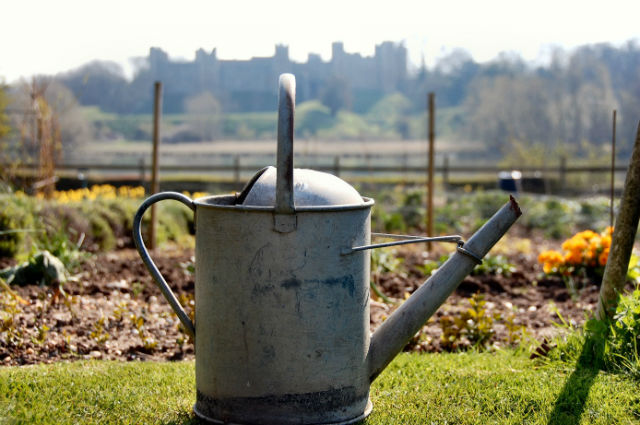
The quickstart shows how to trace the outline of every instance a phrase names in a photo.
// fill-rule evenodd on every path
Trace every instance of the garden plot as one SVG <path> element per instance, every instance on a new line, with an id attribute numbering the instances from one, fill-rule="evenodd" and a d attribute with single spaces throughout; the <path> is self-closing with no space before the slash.
<path id="1" fill-rule="evenodd" d="M 193 345 L 133 249 L 121 249 L 85 259 L 75 275 L 65 286 L 66 297 L 57 294 L 54 287 L 30 285 L 13 288 L 27 303 L 21 304 L 4 292 L 2 299 L 6 311 L 12 312 L 13 338 L 0 340 L 0 361 L 7 366 L 72 359 L 91 358 L 128 360 L 162 359 L 175 360 L 193 357 Z M 526 341 L 541 341 L 557 333 L 560 328 L 554 324 L 564 321 L 579 325 L 596 304 L 599 287 L 588 283 L 572 294 L 561 277 L 543 276 L 537 257 L 543 242 L 511 237 L 499 245 L 485 260 L 486 267 L 467 277 L 454 293 L 407 346 L 406 351 L 449 351 L 479 345 L 483 347 L 514 346 Z M 379 266 L 373 273 L 373 281 L 390 303 L 372 292 L 371 319 L 372 332 L 410 294 L 425 281 L 425 275 L 447 248 L 443 246 L 430 255 L 419 247 L 407 247 L 389 252 L 396 265 Z M 191 249 L 174 248 L 157 251 L 154 260 L 189 313 L 193 313 L 193 253 Z"/>
<path id="2" fill-rule="evenodd" d="M 16 258 L 32 258 L 34 249 L 48 250 L 64 262 L 72 276 L 62 285 L 9 285 L 17 296 L 0 289 L 0 364 L 15 365 L 88 358 L 131 360 L 138 359 L 180 359 L 193 357 L 193 346 L 131 244 L 131 220 L 144 195 L 142 189 L 99 186 L 88 189 L 55 193 L 52 200 L 37 199 L 20 193 L 3 195 L 6 207 L 0 214 L 0 269 L 17 264 Z M 598 265 L 586 267 L 570 264 L 578 260 L 588 266 L 596 257 L 598 262 L 606 247 L 594 240 L 584 243 L 573 238 L 569 252 L 562 252 L 562 240 L 573 235 L 585 235 L 584 229 L 603 230 L 606 226 L 608 203 L 602 199 L 569 200 L 547 197 L 523 196 L 518 199 L 524 214 L 509 232 L 410 342 L 405 350 L 431 352 L 450 351 L 475 347 L 482 349 L 522 345 L 532 347 L 571 326 L 578 328 L 595 306 L 599 291 Z M 424 245 L 372 251 L 372 278 L 371 329 L 375 329 L 436 269 L 453 247 L 436 245 L 433 252 L 427 253 Z M 189 209 L 178 203 L 164 203 L 159 206 L 159 238 L 163 248 L 154 253 L 153 258 L 189 313 L 193 314 L 194 301 L 193 216 Z M 437 232 L 470 235 L 504 204 L 507 195 L 497 192 L 480 192 L 444 200 L 436 209 Z M 377 201 L 371 225 L 375 231 L 423 234 L 424 192 L 415 189 L 399 188 L 395 191 L 374 194 Z M 583 245 L 587 247 L 582 258 L 575 249 Z M 640 276 L 636 257 L 633 280 Z M 567 262 L 557 262 L 568 255 Z"/>

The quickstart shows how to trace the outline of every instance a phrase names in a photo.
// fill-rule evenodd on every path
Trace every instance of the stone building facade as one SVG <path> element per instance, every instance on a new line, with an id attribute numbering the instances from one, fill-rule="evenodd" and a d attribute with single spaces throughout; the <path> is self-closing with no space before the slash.
<path id="1" fill-rule="evenodd" d="M 376 46 L 374 56 L 366 57 L 356 53 L 345 52 L 343 42 L 333 42 L 331 59 L 327 63 L 317 54 L 310 53 L 305 64 L 290 60 L 288 46 L 276 45 L 274 55 L 270 57 L 257 57 L 247 60 L 225 60 L 219 59 L 215 48 L 209 53 L 201 49 L 197 50 L 194 61 L 171 61 L 165 51 L 158 48 L 150 48 L 146 78 L 163 81 L 165 89 L 165 102 L 178 105 L 181 100 L 203 91 L 210 91 L 224 106 L 225 112 L 274 110 L 274 98 L 277 94 L 277 80 L 280 73 L 289 72 L 295 74 L 297 82 L 297 102 L 320 98 L 329 85 L 338 81 L 353 101 L 355 110 L 364 109 L 384 95 L 403 90 L 407 79 L 407 50 L 401 43 L 384 42 Z"/>

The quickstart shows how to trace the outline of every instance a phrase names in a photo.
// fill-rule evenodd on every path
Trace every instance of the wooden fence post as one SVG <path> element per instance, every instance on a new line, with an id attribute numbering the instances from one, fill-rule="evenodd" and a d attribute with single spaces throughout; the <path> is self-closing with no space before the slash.
<path id="1" fill-rule="evenodd" d="M 156 81 L 154 85 L 154 96 L 153 119 L 153 142 L 152 165 L 151 194 L 156 194 L 159 190 L 158 171 L 159 147 L 160 131 L 161 109 L 162 85 L 161 81 Z M 156 245 L 156 231 L 157 225 L 156 204 L 154 203 L 151 207 L 151 221 L 149 229 L 149 249 L 155 249 Z"/>
<path id="2" fill-rule="evenodd" d="M 146 189 L 147 189 L 146 174 L 145 165 L 145 161 L 144 157 L 140 157 L 138 162 L 139 172 L 140 185 Z"/>
<path id="3" fill-rule="evenodd" d="M 403 153 L 401 163 L 401 178 L 400 180 L 402 187 L 406 186 L 408 182 L 408 157 L 407 153 Z"/>
<path id="4" fill-rule="evenodd" d="M 562 194 L 565 192 L 566 188 L 567 163 L 567 159 L 566 156 L 562 156 L 560 159 L 559 175 L 560 181 L 560 193 Z"/>
<path id="5" fill-rule="evenodd" d="M 234 157 L 234 180 L 235 184 L 239 184 L 240 182 L 240 157 L 237 153 Z"/>
<path id="6" fill-rule="evenodd" d="M 433 221 L 433 209 L 434 175 L 433 171 L 434 165 L 434 149 L 435 127 L 435 94 L 431 91 L 428 95 L 428 109 L 429 113 L 428 122 L 428 165 L 427 188 L 427 221 L 426 226 L 427 236 L 434 236 Z M 428 250 L 431 251 L 431 244 L 428 242 Z"/>
<path id="7" fill-rule="evenodd" d="M 443 159 L 443 166 L 442 170 L 443 180 L 443 186 L 445 191 L 447 191 L 449 187 L 449 159 L 448 155 L 445 155 Z"/>

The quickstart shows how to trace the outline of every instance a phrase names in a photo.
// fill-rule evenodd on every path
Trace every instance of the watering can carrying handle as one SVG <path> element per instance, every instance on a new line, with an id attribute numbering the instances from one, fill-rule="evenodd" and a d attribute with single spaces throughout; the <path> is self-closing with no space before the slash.
<path id="1" fill-rule="evenodd" d="M 166 282 L 162 275 L 154 263 L 149 254 L 142 238 L 141 229 L 142 218 L 146 210 L 153 204 L 159 201 L 167 199 L 172 199 L 181 202 L 195 212 L 195 204 L 190 198 L 182 194 L 175 192 L 162 192 L 151 196 L 144 201 L 139 208 L 133 220 L 133 240 L 142 260 L 152 276 L 154 280 L 180 320 L 189 335 L 195 338 L 195 328 L 193 323 Z"/>
<path id="2" fill-rule="evenodd" d="M 282 74 L 279 79 L 279 96 L 278 113 L 277 136 L 277 161 L 276 194 L 275 212 L 278 214 L 294 214 L 293 175 L 293 143 L 296 83 L 295 78 L 292 74 Z"/>
<path id="3" fill-rule="evenodd" d="M 288 233 L 296 230 L 297 224 L 297 218 L 295 214 L 293 172 L 293 146 L 295 103 L 295 90 L 296 86 L 295 77 L 291 74 L 281 74 L 279 80 L 278 121 L 277 126 L 277 160 L 276 183 L 276 193 L 274 213 L 274 230 L 281 233 Z"/>

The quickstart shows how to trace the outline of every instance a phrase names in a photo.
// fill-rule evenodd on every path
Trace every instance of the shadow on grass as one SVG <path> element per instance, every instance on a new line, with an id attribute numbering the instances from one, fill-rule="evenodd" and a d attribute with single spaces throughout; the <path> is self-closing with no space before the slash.
<path id="1" fill-rule="evenodd" d="M 604 343 L 593 338 L 587 338 L 583 346 L 574 370 L 566 382 L 559 396 L 549 417 L 548 425 L 574 424 L 579 423 L 589 394 L 590 389 L 602 367 L 602 359 L 604 348 Z"/>

